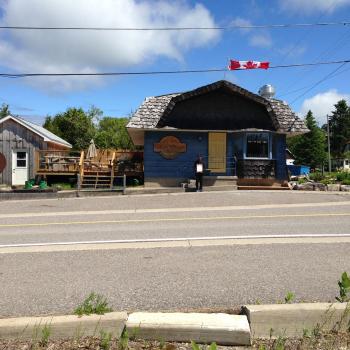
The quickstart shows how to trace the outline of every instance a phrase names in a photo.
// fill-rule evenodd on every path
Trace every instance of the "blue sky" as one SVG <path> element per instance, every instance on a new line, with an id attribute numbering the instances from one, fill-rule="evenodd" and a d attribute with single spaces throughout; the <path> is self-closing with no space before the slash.
<path id="1" fill-rule="evenodd" d="M 249 30 L 174 32 L 72 32 L 0 31 L 0 72 L 44 72 L 48 73 L 71 72 L 140 71 L 224 68 L 229 59 L 269 61 L 274 65 L 350 59 L 350 26 L 278 29 L 253 29 Z M 350 63 L 338 70 L 333 78 L 328 79 L 300 97 L 310 87 L 336 69 L 336 65 L 303 68 L 239 71 L 234 72 L 147 76 L 134 76 L 99 78 L 50 78 L 0 79 L 0 102 L 9 104 L 12 112 L 40 124 L 46 116 L 64 111 L 68 107 L 82 107 L 87 110 L 92 104 L 102 109 L 107 116 L 125 116 L 138 107 L 145 97 L 192 89 L 222 79 L 227 79 L 255 93 L 264 83 L 275 85 L 277 97 L 289 102 L 294 110 L 302 115 L 311 107 L 321 124 L 335 102 L 342 98 L 350 100 Z M 120 0 L 0 0 L 2 25 L 56 26 L 122 26 L 126 27 L 179 26 L 226 26 L 232 24 L 269 24 L 350 21 L 350 0 L 218 0 L 185 0 L 173 1 Z"/>

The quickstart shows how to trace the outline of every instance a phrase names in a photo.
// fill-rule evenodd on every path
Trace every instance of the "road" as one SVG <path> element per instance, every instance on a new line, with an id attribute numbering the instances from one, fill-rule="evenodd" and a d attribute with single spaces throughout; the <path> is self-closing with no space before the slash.
<path id="1" fill-rule="evenodd" d="M 288 291 L 293 291 L 298 301 L 331 301 L 337 294 L 337 281 L 344 270 L 350 272 L 350 194 L 343 193 L 259 192 L 220 192 L 81 198 L 60 200 L 36 200 L 0 203 L 0 317 L 70 313 L 91 290 L 104 294 L 115 310 L 184 310 L 203 309 L 226 310 L 244 303 L 280 301 Z"/>

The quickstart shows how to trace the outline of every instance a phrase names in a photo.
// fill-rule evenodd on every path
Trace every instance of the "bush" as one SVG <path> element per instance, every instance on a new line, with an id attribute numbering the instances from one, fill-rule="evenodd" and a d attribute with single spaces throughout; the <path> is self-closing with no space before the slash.
<path id="1" fill-rule="evenodd" d="M 320 172 L 316 172 L 314 173 L 310 173 L 309 178 L 314 181 L 317 182 L 319 182 L 325 178 L 325 176 Z"/>
<path id="2" fill-rule="evenodd" d="M 350 181 L 350 172 L 348 172 L 342 171 L 344 172 L 340 172 L 336 174 L 336 177 L 337 181 L 341 182 L 346 181 Z"/>

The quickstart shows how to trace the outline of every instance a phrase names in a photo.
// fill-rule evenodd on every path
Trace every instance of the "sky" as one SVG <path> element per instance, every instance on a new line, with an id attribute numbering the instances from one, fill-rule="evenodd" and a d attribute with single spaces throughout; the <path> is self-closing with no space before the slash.
<path id="1" fill-rule="evenodd" d="M 350 26 L 338 26 L 254 29 L 171 31 L 37 31 L 32 30 L 22 31 L 0 29 L 0 73 L 72 73 L 163 71 L 226 68 L 229 59 L 244 60 L 269 61 L 272 66 L 350 59 Z M 9 104 L 11 112 L 39 124 L 43 123 L 45 116 L 63 112 L 69 107 L 81 107 L 85 109 L 95 106 L 101 109 L 106 116 L 122 117 L 134 112 L 146 97 L 190 90 L 223 79 L 227 80 L 256 93 L 263 84 L 272 84 L 276 90 L 276 97 L 289 103 L 293 110 L 303 117 L 311 108 L 319 124 L 323 124 L 337 101 L 344 98 L 350 102 L 350 63 L 341 66 L 337 65 L 260 70 L 231 71 L 211 73 L 111 77 L 58 77 L 0 78 L 0 103 Z M 0 26 L 138 27 L 213 27 L 217 26 L 333 22 L 350 21 L 350 0 L 175 0 L 169 1 L 137 0 L 0 0 Z"/>

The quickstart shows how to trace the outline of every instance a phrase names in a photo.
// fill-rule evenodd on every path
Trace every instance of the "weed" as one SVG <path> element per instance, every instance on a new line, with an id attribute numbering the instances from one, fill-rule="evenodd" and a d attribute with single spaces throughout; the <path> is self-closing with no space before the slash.
<path id="1" fill-rule="evenodd" d="M 309 338 L 311 337 L 311 333 L 309 329 L 305 328 L 303 330 L 303 338 Z"/>
<path id="2" fill-rule="evenodd" d="M 109 350 L 111 345 L 112 337 L 112 333 L 101 330 L 100 332 L 100 336 L 101 340 L 100 343 L 100 347 L 104 350 Z"/>
<path id="3" fill-rule="evenodd" d="M 285 348 L 286 338 L 285 338 L 281 336 L 279 336 L 276 340 L 276 341 L 274 345 L 274 350 L 284 350 Z"/>
<path id="4" fill-rule="evenodd" d="M 51 327 L 46 324 L 45 324 L 41 331 L 41 335 L 40 344 L 42 346 L 47 346 L 49 338 L 50 338 L 51 334 Z"/>
<path id="5" fill-rule="evenodd" d="M 217 350 L 217 344 L 214 342 L 213 341 L 209 347 L 209 350 Z"/>
<path id="6" fill-rule="evenodd" d="M 315 327 L 314 327 L 312 331 L 312 335 L 316 338 L 320 336 L 321 334 L 322 328 L 320 324 L 318 322 Z"/>
<path id="7" fill-rule="evenodd" d="M 118 342 L 119 348 L 121 350 L 126 350 L 128 347 L 129 339 L 129 335 L 126 329 L 125 329 L 122 334 L 119 340 L 119 344 Z"/>
<path id="8" fill-rule="evenodd" d="M 139 327 L 135 327 L 132 329 L 132 333 L 129 336 L 130 340 L 136 340 L 138 335 L 140 331 L 140 325 Z"/>
<path id="9" fill-rule="evenodd" d="M 289 291 L 289 293 L 288 291 L 284 299 L 284 300 L 286 304 L 291 303 L 292 303 L 295 298 L 295 294 L 293 292 Z"/>
<path id="10" fill-rule="evenodd" d="M 339 297 L 336 297 L 336 300 L 340 302 L 349 302 L 350 300 L 350 279 L 346 272 L 343 272 L 342 276 L 340 281 L 338 281 L 339 291 Z"/>
<path id="11" fill-rule="evenodd" d="M 106 298 L 99 294 L 96 294 L 93 292 L 89 294 L 89 295 L 83 302 L 82 304 L 77 307 L 74 311 L 74 314 L 80 316 L 84 315 L 97 314 L 101 315 L 105 313 L 113 311 L 111 310 L 113 309 L 109 307 Z"/>
<path id="12" fill-rule="evenodd" d="M 201 348 L 195 341 L 191 341 L 191 344 L 192 350 L 217 350 L 217 344 L 214 342 L 212 342 L 209 346 L 209 347 L 205 345 Z"/>
<path id="13" fill-rule="evenodd" d="M 201 350 L 200 346 L 194 341 L 191 341 L 191 346 L 192 350 Z"/>

